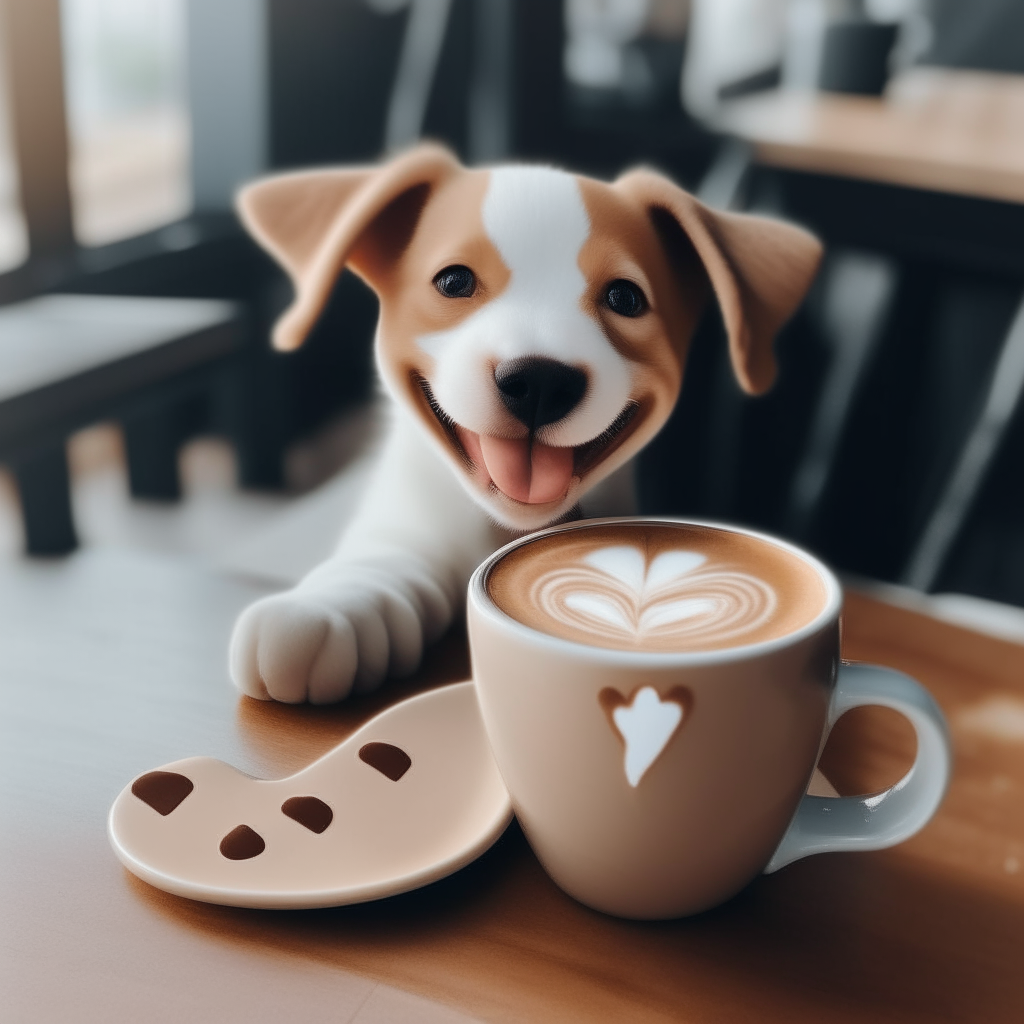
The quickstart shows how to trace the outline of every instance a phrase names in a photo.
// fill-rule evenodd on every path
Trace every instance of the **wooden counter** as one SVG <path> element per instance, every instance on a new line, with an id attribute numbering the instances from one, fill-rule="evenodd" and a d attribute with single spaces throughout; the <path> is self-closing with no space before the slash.
<path id="1" fill-rule="evenodd" d="M 908 187 L 1019 203 L 1024 202 L 1024 76 L 919 68 L 894 79 L 883 98 L 775 90 L 727 103 L 713 126 L 751 143 L 758 163 L 791 170 L 843 176 Z"/>
<path id="2" fill-rule="evenodd" d="M 724 1022 L 1020 1022 L 1024 1013 L 1024 647 L 988 638 L 855 594 L 849 595 L 845 623 L 846 655 L 896 666 L 917 676 L 931 689 L 950 718 L 956 761 L 951 791 L 937 817 L 919 836 L 889 852 L 812 857 L 756 882 L 731 903 L 697 918 L 654 924 L 621 921 L 587 910 L 564 895 L 547 879 L 515 826 L 477 864 L 425 890 L 362 906 L 310 912 L 256 912 L 195 903 L 154 890 L 124 871 L 106 844 L 105 814 L 116 793 L 136 773 L 183 756 L 208 753 L 264 777 L 289 774 L 329 749 L 385 703 L 466 675 L 466 646 L 457 634 L 442 641 L 416 679 L 337 708 L 290 707 L 238 698 L 226 679 L 225 650 L 231 619 L 257 589 L 184 562 L 108 551 L 83 553 L 63 562 L 7 565 L 0 573 L 0 902 L 2 1019 L 6 1022 L 304 1021 L 535 1022 L 653 1021 Z M 844 718 L 824 756 L 825 770 L 843 792 L 874 790 L 896 779 L 913 754 L 909 727 L 894 714 L 868 709 Z"/>

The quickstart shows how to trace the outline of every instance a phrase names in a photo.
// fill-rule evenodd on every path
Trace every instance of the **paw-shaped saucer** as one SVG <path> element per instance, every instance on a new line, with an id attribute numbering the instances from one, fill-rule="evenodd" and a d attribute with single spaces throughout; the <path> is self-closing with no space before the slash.
<path id="1" fill-rule="evenodd" d="M 427 692 L 387 709 L 318 761 L 289 778 L 273 781 L 254 779 L 216 759 L 194 756 L 139 776 L 119 794 L 109 814 L 108 833 L 117 856 L 130 871 L 158 888 L 196 900 L 256 908 L 310 908 L 356 903 L 399 893 L 439 880 L 476 859 L 499 837 L 513 816 L 509 798 L 488 746 L 472 681 Z"/>

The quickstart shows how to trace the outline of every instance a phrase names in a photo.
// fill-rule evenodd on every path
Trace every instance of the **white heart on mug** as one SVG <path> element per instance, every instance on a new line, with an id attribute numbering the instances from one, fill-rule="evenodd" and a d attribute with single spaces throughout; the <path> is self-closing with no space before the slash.
<path id="1" fill-rule="evenodd" d="M 663 700 L 652 686 L 643 686 L 635 693 L 631 704 L 621 704 L 611 710 L 611 718 L 625 746 L 624 767 L 627 780 L 634 789 L 648 770 L 658 758 L 680 726 L 684 717 L 684 705 L 682 701 L 670 698 Z"/>

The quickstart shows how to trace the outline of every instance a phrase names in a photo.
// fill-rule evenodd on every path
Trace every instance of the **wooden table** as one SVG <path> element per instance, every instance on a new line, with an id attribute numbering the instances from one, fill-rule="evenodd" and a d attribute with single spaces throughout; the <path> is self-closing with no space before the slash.
<path id="1" fill-rule="evenodd" d="M 903 74 L 891 83 L 884 98 L 780 90 L 757 94 L 725 105 L 717 126 L 752 143 L 757 161 L 767 166 L 849 177 L 895 185 L 1024 204 L 1024 76 L 921 68 Z"/>
<path id="2" fill-rule="evenodd" d="M 0 988 L 4 1022 L 317 1021 L 488 1021 L 893 1022 L 1020 1022 L 1024 1008 L 1024 647 L 983 637 L 856 594 L 847 597 L 845 654 L 912 672 L 932 690 L 950 718 L 956 759 L 952 788 L 938 816 L 920 835 L 893 851 L 812 857 L 756 882 L 727 905 L 694 919 L 652 924 L 615 920 L 576 905 L 547 879 L 515 826 L 477 864 L 425 890 L 357 907 L 309 912 L 256 912 L 195 903 L 154 890 L 124 871 L 107 846 L 104 815 L 115 795 L 135 773 L 182 756 L 208 753 L 265 777 L 290 773 L 326 751 L 390 700 L 467 675 L 465 643 L 457 633 L 441 641 L 416 679 L 335 708 L 290 707 L 238 698 L 226 679 L 225 647 L 232 617 L 256 588 L 186 563 L 106 550 L 80 553 L 61 563 L 21 562 L 0 570 L 0 821 Z M 825 753 L 824 768 L 842 792 L 872 790 L 894 780 L 913 754 L 909 726 L 886 712 L 867 710 L 845 718 Z"/>

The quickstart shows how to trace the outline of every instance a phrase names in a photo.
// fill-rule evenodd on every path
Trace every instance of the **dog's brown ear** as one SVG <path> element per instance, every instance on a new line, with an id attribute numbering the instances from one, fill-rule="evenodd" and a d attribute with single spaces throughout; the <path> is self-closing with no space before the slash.
<path id="1" fill-rule="evenodd" d="M 276 348 L 289 351 L 300 346 L 320 315 L 345 264 L 351 261 L 355 270 L 372 282 L 375 266 L 407 243 L 429 188 L 459 169 L 458 161 L 442 147 L 426 143 L 379 167 L 324 169 L 289 173 L 259 180 L 241 189 L 235 202 L 242 221 L 255 238 L 287 271 L 295 288 L 295 299 L 275 325 L 272 342 Z"/>
<path id="2" fill-rule="evenodd" d="M 817 271 L 822 253 L 821 245 L 810 233 L 789 224 L 763 217 L 714 211 L 667 179 L 651 171 L 637 170 L 620 177 L 614 187 L 647 208 L 651 215 L 668 214 L 684 232 L 705 268 L 723 315 L 734 372 L 744 390 L 753 394 L 764 393 L 774 381 L 776 369 L 772 346 L 775 335 L 800 304 Z"/>

